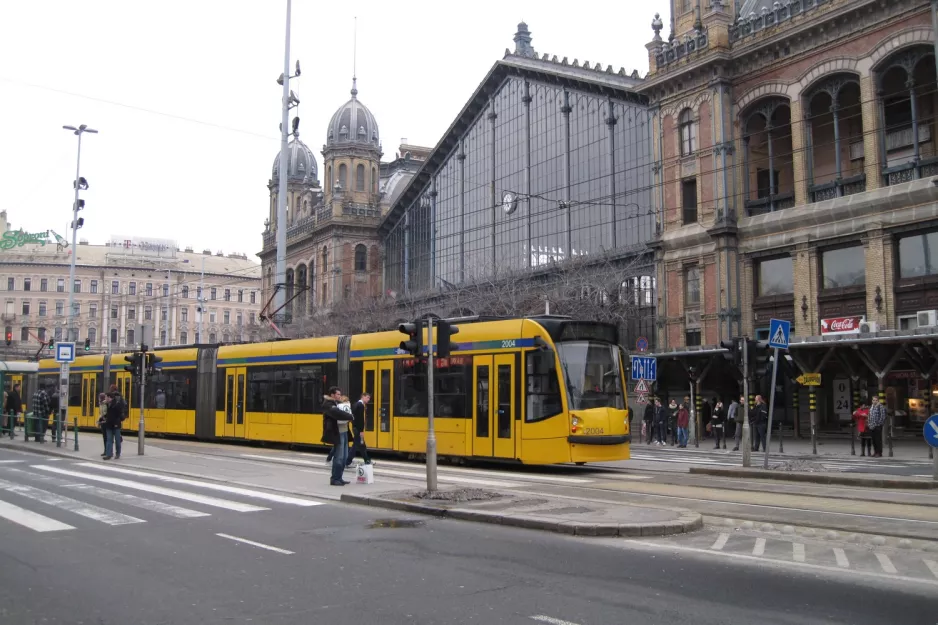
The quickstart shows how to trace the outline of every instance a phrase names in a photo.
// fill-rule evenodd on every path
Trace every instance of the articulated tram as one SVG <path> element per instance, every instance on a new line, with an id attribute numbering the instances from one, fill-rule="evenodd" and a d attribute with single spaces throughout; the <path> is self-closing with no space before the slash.
<path id="1" fill-rule="evenodd" d="M 437 446 L 440 456 L 516 461 L 527 464 L 578 463 L 628 459 L 630 437 L 624 361 L 615 326 L 551 316 L 519 319 L 461 321 L 450 358 L 435 358 L 434 385 Z M 203 440 L 251 440 L 315 446 L 321 444 L 323 394 L 330 386 L 337 386 L 354 401 L 365 390 L 373 397 L 366 411 L 364 439 L 370 449 L 407 454 L 425 453 L 428 424 L 426 367 L 398 348 L 404 334 L 387 332 L 232 345 L 210 345 L 157 349 L 162 370 L 147 379 L 144 399 L 146 433 L 188 436 Z M 127 354 L 113 354 L 110 359 L 107 385 L 103 380 L 105 355 L 79 356 L 69 369 L 69 421 L 77 416 L 80 427 L 95 427 L 97 394 L 116 383 L 133 410 L 126 423 L 129 430 L 136 430 L 139 389 L 125 368 Z M 53 360 L 42 360 L 39 369 L 40 380 L 54 385 L 59 367 Z"/>

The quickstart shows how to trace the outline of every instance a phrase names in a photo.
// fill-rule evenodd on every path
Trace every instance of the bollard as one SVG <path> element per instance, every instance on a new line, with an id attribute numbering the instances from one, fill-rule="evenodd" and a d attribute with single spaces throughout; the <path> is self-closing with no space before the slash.
<path id="1" fill-rule="evenodd" d="M 79 452 L 78 433 L 78 420 L 77 416 L 74 420 L 73 432 L 74 438 L 74 451 Z"/>

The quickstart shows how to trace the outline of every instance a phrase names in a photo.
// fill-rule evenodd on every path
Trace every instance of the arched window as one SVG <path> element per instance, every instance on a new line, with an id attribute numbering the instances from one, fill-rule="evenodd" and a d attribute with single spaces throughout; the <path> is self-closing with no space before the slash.
<path id="1" fill-rule="evenodd" d="M 365 191 L 365 168 L 363 164 L 359 164 L 356 168 L 356 191 Z"/>
<path id="2" fill-rule="evenodd" d="M 378 190 L 378 182 L 377 169 L 373 167 L 372 172 L 372 193 L 377 194 Z"/>
<path id="3" fill-rule="evenodd" d="M 367 270 L 367 247 L 363 244 L 359 244 L 355 246 L 354 259 L 354 263 L 355 271 L 359 272 L 363 272 Z"/>
<path id="4" fill-rule="evenodd" d="M 347 168 L 344 163 L 339 165 L 338 176 L 338 183 L 343 189 L 346 188 L 347 176 Z"/>
<path id="5" fill-rule="evenodd" d="M 217 337 L 216 335 L 213 331 L 209 336 L 209 343 L 213 344 L 217 342 Z"/>
<path id="6" fill-rule="evenodd" d="M 693 154 L 696 148 L 696 124 L 691 109 L 684 109 L 679 118 L 680 150 L 681 156 L 687 156 Z"/>

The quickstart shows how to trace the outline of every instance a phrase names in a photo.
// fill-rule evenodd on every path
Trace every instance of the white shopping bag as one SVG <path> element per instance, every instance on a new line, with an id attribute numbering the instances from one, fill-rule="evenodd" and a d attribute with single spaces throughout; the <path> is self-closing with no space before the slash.
<path id="1" fill-rule="evenodd" d="M 364 484 L 374 484 L 373 465 L 371 464 L 359 464 L 357 467 L 357 483 Z"/>

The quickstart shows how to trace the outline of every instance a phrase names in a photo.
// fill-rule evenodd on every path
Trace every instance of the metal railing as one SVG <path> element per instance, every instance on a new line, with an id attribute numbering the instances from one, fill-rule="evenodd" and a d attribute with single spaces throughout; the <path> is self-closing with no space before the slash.
<path id="1" fill-rule="evenodd" d="M 44 443 L 50 420 L 48 417 L 36 417 L 32 411 L 17 415 L 5 414 L 0 425 L 0 437 L 8 437 L 12 440 L 17 437 L 16 431 L 19 426 L 25 442 L 29 442 L 29 437 L 38 437 L 38 442 Z M 67 420 L 61 423 L 61 437 L 57 438 L 56 434 L 58 425 L 52 418 L 51 440 L 59 446 L 68 445 L 70 439 L 73 443 L 73 451 L 79 451 L 78 432 L 78 418 L 74 417 L 71 424 L 71 436 L 69 436 L 69 424 Z"/>

